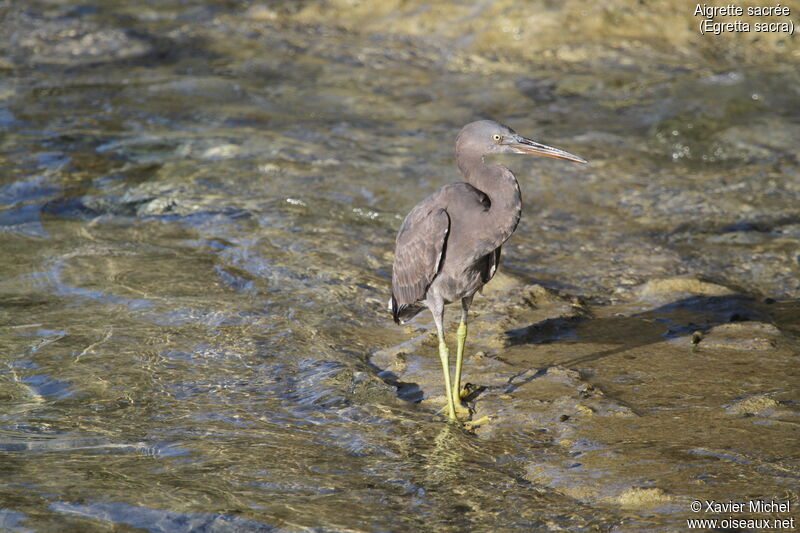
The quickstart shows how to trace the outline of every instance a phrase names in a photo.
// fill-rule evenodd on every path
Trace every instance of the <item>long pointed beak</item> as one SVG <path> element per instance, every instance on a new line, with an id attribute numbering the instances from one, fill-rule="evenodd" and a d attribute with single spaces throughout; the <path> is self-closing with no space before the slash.
<path id="1" fill-rule="evenodd" d="M 508 145 L 517 153 L 522 154 L 532 154 L 547 157 L 566 160 L 586 164 L 588 161 L 578 156 L 563 150 L 536 142 L 530 139 L 519 136 Z"/>

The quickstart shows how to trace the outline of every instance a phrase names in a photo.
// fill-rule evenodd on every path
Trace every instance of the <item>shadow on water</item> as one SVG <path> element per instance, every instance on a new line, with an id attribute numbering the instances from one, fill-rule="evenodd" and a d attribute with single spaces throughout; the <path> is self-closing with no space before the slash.
<path id="1" fill-rule="evenodd" d="M 693 296 L 665 304 L 657 308 L 632 314 L 619 314 L 609 317 L 596 317 L 588 315 L 549 318 L 528 326 L 506 331 L 506 336 L 509 346 L 537 345 L 564 342 L 570 344 L 616 345 L 615 347 L 568 359 L 555 361 L 541 366 L 535 373 L 519 372 L 524 379 L 516 381 L 512 378 L 505 392 L 510 393 L 533 380 L 546 374 L 548 369 L 554 365 L 571 368 L 672 339 L 689 336 L 694 350 L 702 349 L 703 337 L 717 326 L 754 321 L 771 323 L 789 336 L 798 336 L 800 329 L 797 317 L 800 312 L 800 301 L 792 300 L 778 302 L 768 299 L 763 301 L 741 294 L 723 296 Z"/>
<path id="2" fill-rule="evenodd" d="M 402 381 L 396 374 L 390 371 L 386 371 L 382 370 L 376 366 L 373 366 L 374 370 L 379 373 L 381 378 L 389 385 L 396 387 L 397 391 L 397 395 L 400 399 L 414 403 L 419 403 L 424 397 L 424 392 L 419 383 Z"/>

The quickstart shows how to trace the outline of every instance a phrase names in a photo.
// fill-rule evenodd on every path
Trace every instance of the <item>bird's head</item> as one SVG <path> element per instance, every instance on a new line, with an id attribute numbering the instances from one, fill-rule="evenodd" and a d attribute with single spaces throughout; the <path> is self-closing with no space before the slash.
<path id="1" fill-rule="evenodd" d="M 588 163 L 585 159 L 560 149 L 542 144 L 522 136 L 507 126 L 491 120 L 482 120 L 468 124 L 461 129 L 456 144 L 456 152 L 460 155 L 474 154 L 482 156 L 492 154 L 510 153 L 519 154 L 530 154 L 582 163 Z"/>

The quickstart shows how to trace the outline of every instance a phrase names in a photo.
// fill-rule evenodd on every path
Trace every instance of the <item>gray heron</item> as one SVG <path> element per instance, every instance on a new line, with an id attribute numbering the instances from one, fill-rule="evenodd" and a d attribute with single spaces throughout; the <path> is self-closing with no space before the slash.
<path id="1" fill-rule="evenodd" d="M 587 164 L 583 158 L 557 148 L 545 145 L 519 135 L 511 128 L 489 119 L 469 123 L 461 129 L 456 141 L 456 161 L 465 181 L 446 185 L 417 204 L 406 217 L 397 235 L 392 277 L 392 293 L 389 305 L 395 322 L 404 323 L 426 308 L 432 313 L 438 333 L 440 359 L 444 377 L 449 420 L 457 423 L 456 406 L 462 410 L 461 377 L 464 347 L 467 335 L 467 315 L 476 292 L 492 279 L 499 264 L 501 247 L 512 235 L 520 220 L 522 205 L 519 183 L 512 172 L 503 165 L 485 161 L 486 155 L 508 153 L 537 155 Z M 460 300 L 462 308 L 461 321 L 456 333 L 457 343 L 455 374 L 451 376 L 449 351 L 445 341 L 443 322 L 445 305 Z"/>

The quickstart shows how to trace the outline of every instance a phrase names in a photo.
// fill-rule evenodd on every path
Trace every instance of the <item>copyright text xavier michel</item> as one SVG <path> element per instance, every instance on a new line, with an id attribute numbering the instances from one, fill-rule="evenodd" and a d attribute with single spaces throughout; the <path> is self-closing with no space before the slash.
<path id="1" fill-rule="evenodd" d="M 722 518 L 693 518 L 687 520 L 687 528 L 692 529 L 700 528 L 705 529 L 730 528 L 795 530 L 797 525 L 794 516 L 790 516 L 793 504 L 791 500 L 778 501 L 770 500 L 729 501 L 721 502 L 714 500 L 693 500 L 689 506 L 691 511 L 695 513 L 705 513 L 726 516 Z M 770 518 L 736 517 L 738 513 L 759 514 L 770 514 Z"/>

